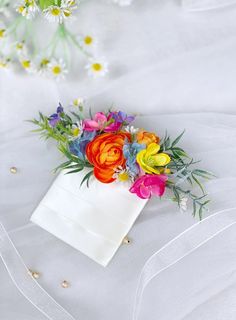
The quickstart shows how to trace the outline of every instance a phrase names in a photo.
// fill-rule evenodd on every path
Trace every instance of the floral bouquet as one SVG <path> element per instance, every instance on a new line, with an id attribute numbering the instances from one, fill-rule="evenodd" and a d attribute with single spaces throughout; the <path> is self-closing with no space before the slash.
<path id="1" fill-rule="evenodd" d="M 162 140 L 156 133 L 136 128 L 132 124 L 136 117 L 121 111 L 98 112 L 86 118 L 81 100 L 77 98 L 74 102 L 75 110 L 66 113 L 60 103 L 55 113 L 47 117 L 39 112 L 39 118 L 30 121 L 38 127 L 34 132 L 38 132 L 46 139 L 51 138 L 57 141 L 58 150 L 67 158 L 65 162 L 59 165 L 54 171 L 61 170 L 66 174 L 60 174 L 56 181 L 54 188 L 47 195 L 40 207 L 34 215 L 32 220 L 65 241 L 91 257 L 101 264 L 106 265 L 129 230 L 148 199 L 154 196 L 172 200 L 177 203 L 181 210 L 187 210 L 187 201 L 191 199 L 194 217 L 198 213 L 200 220 L 209 201 L 203 187 L 201 180 L 211 178 L 212 174 L 204 170 L 195 168 L 195 162 L 178 144 L 184 132 L 173 140 L 166 134 Z M 57 210 L 64 218 L 69 206 L 70 212 L 79 209 L 75 215 L 70 213 L 68 219 L 77 223 L 75 239 L 80 234 L 84 234 L 77 227 L 83 225 L 83 229 L 89 230 L 89 238 L 92 233 L 107 239 L 115 244 L 112 249 L 107 247 L 107 243 L 97 247 L 94 254 L 94 248 L 97 244 L 97 240 L 91 240 L 91 246 L 87 250 L 88 240 L 85 245 L 84 236 L 79 243 L 65 237 L 64 222 L 55 230 L 55 218 L 54 214 Z M 53 215 L 53 227 L 48 225 L 49 215 Z M 63 233 L 57 233 L 59 229 L 64 229 Z M 45 207 L 53 210 L 45 212 Z M 67 193 L 73 193 L 73 198 Z M 200 194 L 194 187 L 199 188 Z M 120 220 L 123 221 L 119 228 Z M 108 208 L 114 208 L 112 212 Z M 51 198 L 55 199 L 52 204 Z M 103 230 L 105 224 L 107 229 Z M 81 241 L 84 243 L 81 248 Z M 79 197 L 78 201 L 74 197 Z M 102 259 L 100 255 L 102 251 Z"/>

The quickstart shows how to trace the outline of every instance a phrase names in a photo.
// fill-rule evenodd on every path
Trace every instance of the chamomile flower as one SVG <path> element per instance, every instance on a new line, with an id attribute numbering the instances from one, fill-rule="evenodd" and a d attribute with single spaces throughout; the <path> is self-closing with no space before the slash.
<path id="1" fill-rule="evenodd" d="M 68 71 L 65 64 L 63 60 L 61 59 L 57 60 L 55 59 L 51 61 L 48 66 L 49 73 L 56 79 L 59 80 L 63 79 Z"/>
<path id="2" fill-rule="evenodd" d="M 16 51 L 19 56 L 26 55 L 28 50 L 27 49 L 27 48 L 24 41 L 20 41 L 14 44 L 14 46 Z"/>
<path id="3" fill-rule="evenodd" d="M 72 106 L 77 107 L 82 107 L 84 103 L 84 99 L 80 97 L 79 97 L 75 99 L 74 99 L 72 103 Z"/>
<path id="4" fill-rule="evenodd" d="M 8 69 L 10 64 L 10 60 L 11 62 L 10 58 L 4 57 L 5 56 L 0 56 L 0 69 Z"/>
<path id="5" fill-rule="evenodd" d="M 16 11 L 28 19 L 31 19 L 35 17 L 35 15 L 39 10 L 39 8 L 35 0 L 24 0 L 21 4 L 17 6 Z"/>
<path id="6" fill-rule="evenodd" d="M 46 56 L 42 56 L 38 57 L 38 66 L 37 70 L 40 75 L 44 75 L 48 74 L 49 70 L 50 59 Z"/>
<path id="7" fill-rule="evenodd" d="M 71 140 L 74 140 L 80 138 L 83 133 L 84 128 L 83 121 L 81 120 L 79 121 L 77 121 L 76 124 L 73 124 L 71 130 L 72 136 Z"/>
<path id="8" fill-rule="evenodd" d="M 125 131 L 131 134 L 135 134 L 141 130 L 138 128 L 133 127 L 135 126 L 127 126 L 123 129 L 125 129 Z"/>
<path id="9" fill-rule="evenodd" d="M 87 34 L 79 37 L 79 42 L 81 46 L 87 50 L 93 49 L 96 48 L 97 44 L 97 39 L 91 34 Z"/>
<path id="10" fill-rule="evenodd" d="M 104 76 L 108 71 L 108 63 L 103 59 L 90 58 L 88 63 L 85 68 L 88 70 L 88 75 L 93 77 L 96 78 L 100 76 Z"/>
<path id="11" fill-rule="evenodd" d="M 6 29 L 5 28 L 0 26 L 0 41 L 6 37 Z"/>
<path id="12" fill-rule="evenodd" d="M 35 66 L 33 62 L 30 58 L 29 56 L 23 56 L 19 58 L 20 63 L 22 67 L 26 72 L 30 73 L 34 73 L 36 70 Z"/>
<path id="13" fill-rule="evenodd" d="M 114 171 L 113 178 L 117 180 L 115 181 L 122 182 L 133 182 L 135 177 L 134 176 L 131 171 L 130 171 L 128 167 L 124 168 L 122 166 L 118 166 L 118 167 L 114 169 Z"/>
<path id="14" fill-rule="evenodd" d="M 66 19 L 70 17 L 71 17 L 73 10 L 75 10 L 77 7 L 76 2 L 72 0 L 62 0 L 60 6 L 56 6 L 54 5 L 50 6 L 44 10 L 43 11 L 43 12 L 45 16 L 49 21 L 61 23 Z"/>
<path id="15" fill-rule="evenodd" d="M 127 6 L 131 4 L 133 0 L 114 0 L 112 1 L 120 6 Z"/>

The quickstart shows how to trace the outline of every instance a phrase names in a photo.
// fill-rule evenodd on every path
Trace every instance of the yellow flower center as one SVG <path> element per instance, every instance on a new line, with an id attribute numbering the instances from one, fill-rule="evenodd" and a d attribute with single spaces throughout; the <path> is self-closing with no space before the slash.
<path id="1" fill-rule="evenodd" d="M 17 43 L 16 48 L 19 50 L 23 49 L 23 43 Z"/>
<path id="2" fill-rule="evenodd" d="M 87 45 L 91 45 L 93 41 L 93 38 L 90 36 L 85 36 L 84 39 L 84 43 Z"/>
<path id="3" fill-rule="evenodd" d="M 21 63 L 23 68 L 27 69 L 30 68 L 31 63 L 30 60 L 23 60 Z"/>
<path id="4" fill-rule="evenodd" d="M 51 14 L 54 16 L 59 16 L 60 14 L 60 9 L 56 7 L 55 7 L 51 9 Z"/>
<path id="5" fill-rule="evenodd" d="M 53 67 L 52 70 L 53 74 L 58 75 L 61 73 L 61 67 L 58 65 L 57 65 Z"/>
<path id="6" fill-rule="evenodd" d="M 18 10 L 18 12 L 22 14 L 23 10 L 24 12 L 25 7 L 23 6 L 19 6 L 17 10 Z"/>
<path id="7" fill-rule="evenodd" d="M 92 69 L 96 72 L 97 72 L 101 71 L 103 67 L 102 66 L 100 63 L 95 63 L 93 64 L 92 65 Z"/>
<path id="8" fill-rule="evenodd" d="M 66 9 L 64 10 L 63 11 L 63 12 L 66 18 L 67 17 L 71 16 L 71 11 L 67 9 Z"/>
<path id="9" fill-rule="evenodd" d="M 43 58 L 41 61 L 40 66 L 42 67 L 46 67 L 50 61 L 46 58 Z"/>
<path id="10" fill-rule="evenodd" d="M 73 137 L 74 135 L 75 137 L 79 135 L 80 131 L 80 129 L 78 128 L 74 128 L 72 132 L 73 133 Z"/>
<path id="11" fill-rule="evenodd" d="M 4 68 L 7 67 L 7 63 L 3 61 L 0 61 L 0 68 Z"/>
<path id="12" fill-rule="evenodd" d="M 5 29 L 0 29 L 0 38 L 3 38 L 5 34 Z"/>
<path id="13" fill-rule="evenodd" d="M 121 174 L 120 172 L 118 176 L 119 180 L 119 181 L 124 182 L 129 180 L 129 176 L 127 172 L 122 172 Z"/>

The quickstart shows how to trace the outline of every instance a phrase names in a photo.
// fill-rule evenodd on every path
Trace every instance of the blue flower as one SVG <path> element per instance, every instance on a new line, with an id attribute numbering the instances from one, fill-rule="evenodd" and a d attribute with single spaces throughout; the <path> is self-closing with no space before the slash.
<path id="1" fill-rule="evenodd" d="M 50 126 L 54 128 L 58 123 L 61 119 L 61 115 L 63 112 L 63 108 L 61 104 L 59 102 L 59 107 L 58 105 L 56 113 L 52 114 L 49 118 L 49 122 Z"/>
<path id="2" fill-rule="evenodd" d="M 90 131 L 84 131 L 83 135 L 79 138 L 73 141 L 69 144 L 69 148 L 71 153 L 77 156 L 81 159 L 84 160 L 85 158 L 85 152 L 87 144 L 95 138 L 96 132 L 94 131 L 88 132 Z"/>
<path id="3" fill-rule="evenodd" d="M 126 160 L 126 165 L 133 174 L 138 175 L 139 173 L 139 167 L 136 161 L 136 157 L 138 152 L 144 149 L 145 149 L 145 145 L 135 142 L 131 143 L 125 142 L 124 146 L 123 147 L 123 153 Z"/>

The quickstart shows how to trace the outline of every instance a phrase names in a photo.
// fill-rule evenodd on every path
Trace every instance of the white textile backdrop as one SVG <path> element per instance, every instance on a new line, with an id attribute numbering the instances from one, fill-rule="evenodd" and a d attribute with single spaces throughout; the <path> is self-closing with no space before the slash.
<path id="1" fill-rule="evenodd" d="M 202 159 L 201 166 L 216 173 L 217 178 L 205 184 L 212 199 L 209 214 L 235 207 L 236 175 L 236 96 L 235 92 L 236 62 L 235 56 L 236 46 L 236 5 L 205 12 L 188 12 L 181 7 L 181 0 L 134 0 L 130 7 L 119 7 L 105 1 L 83 1 L 79 14 L 79 23 L 73 23 L 79 30 L 95 31 L 101 42 L 101 49 L 110 64 L 110 74 L 105 78 L 97 81 L 84 77 L 83 71 L 74 73 L 67 81 L 58 83 L 35 76 L 23 76 L 19 74 L 0 73 L 0 219 L 5 226 L 28 267 L 39 271 L 41 275 L 39 282 L 50 294 L 78 320 L 131 320 L 135 293 L 139 274 L 145 262 L 153 253 L 195 222 L 190 213 L 179 213 L 174 204 L 156 199 L 150 201 L 129 234 L 133 242 L 128 246 L 122 246 L 109 266 L 105 269 L 38 227 L 29 223 L 29 217 L 54 179 L 52 170 L 61 160 L 52 142 L 45 143 L 29 132 L 33 126 L 24 121 L 36 116 L 38 109 L 47 114 L 53 112 L 59 100 L 65 105 L 78 96 L 86 97 L 88 106 L 98 111 L 112 105 L 140 114 L 137 120 L 138 126 L 164 134 L 166 127 L 173 136 L 186 129 L 182 144 L 195 158 Z M 224 282 L 227 293 L 223 299 L 213 300 L 212 309 L 207 302 L 210 298 L 209 281 L 203 283 L 206 287 L 192 293 L 191 304 L 192 309 L 199 307 L 195 313 L 186 315 L 178 303 L 172 305 L 177 319 L 194 320 L 205 318 L 209 320 L 236 319 L 236 305 L 231 299 L 235 294 L 235 272 L 229 281 Z M 42 320 L 46 318 L 30 305 L 14 286 L 3 265 L 0 261 L 0 318 L 4 320 Z M 227 258 L 232 254 L 232 266 L 235 266 L 235 256 L 232 251 L 235 233 L 229 232 L 209 243 L 208 253 L 217 249 L 215 261 L 223 282 L 224 262 L 223 250 L 227 246 Z M 194 268 L 202 265 L 198 262 L 204 259 L 204 252 L 197 252 L 180 263 L 169 275 L 175 285 L 180 286 L 191 275 L 185 272 L 191 270 L 194 278 Z M 169 294 L 172 282 L 157 279 L 159 288 L 158 295 L 152 294 L 153 306 L 158 307 L 161 303 L 159 296 Z M 145 299 L 141 319 L 151 311 L 150 306 Z M 62 289 L 60 284 L 63 279 L 70 281 L 70 288 Z M 221 303 L 221 313 L 216 314 L 214 303 Z M 17 174 L 11 174 L 8 169 L 13 166 L 18 168 Z M 169 319 L 167 314 L 159 313 L 159 320 Z M 205 274 L 211 276 L 209 268 Z"/>

